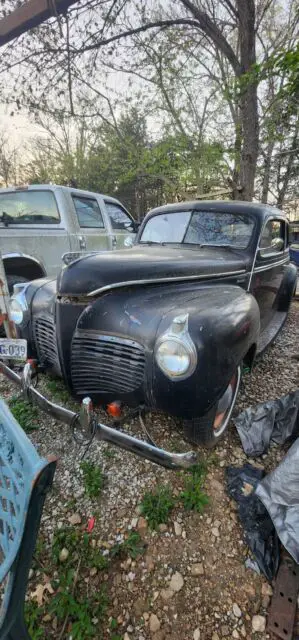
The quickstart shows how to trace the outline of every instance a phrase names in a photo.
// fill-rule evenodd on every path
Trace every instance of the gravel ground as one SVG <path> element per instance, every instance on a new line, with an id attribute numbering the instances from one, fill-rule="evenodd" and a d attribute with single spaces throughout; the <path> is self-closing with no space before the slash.
<path id="1" fill-rule="evenodd" d="M 102 466 L 105 482 L 100 498 L 91 500 L 85 493 L 80 465 L 81 450 L 72 438 L 68 427 L 40 413 L 38 419 L 39 429 L 29 434 L 41 455 L 56 454 L 59 460 L 53 488 L 46 502 L 41 529 L 41 536 L 46 548 L 51 546 L 54 534 L 72 521 L 75 530 L 84 530 L 90 517 L 96 518 L 92 534 L 92 546 L 103 549 L 108 558 L 113 545 L 124 540 L 131 529 L 139 531 L 146 548 L 145 554 L 136 560 L 127 557 L 118 559 L 105 573 L 80 566 L 80 577 L 95 591 L 101 582 L 106 582 L 109 601 L 104 627 L 94 618 L 94 636 L 81 634 L 78 638 L 123 638 L 127 640 L 200 640 L 215 640 L 232 638 L 263 639 L 270 637 L 264 631 L 252 632 L 252 619 L 258 614 L 262 630 L 270 601 L 271 589 L 264 578 L 243 566 L 248 553 L 234 503 L 227 497 L 224 487 L 224 469 L 227 464 L 238 466 L 246 460 L 236 431 L 232 425 L 229 432 L 208 459 L 208 471 L 204 488 L 211 501 L 203 513 L 185 512 L 180 504 L 172 512 L 170 521 L 157 532 L 151 532 L 140 514 L 140 505 L 144 492 L 154 489 L 157 484 L 170 485 L 177 495 L 183 486 L 183 474 L 166 470 L 102 443 L 93 443 L 85 459 Z M 286 326 L 276 341 L 257 364 L 252 374 L 244 376 L 235 415 L 250 405 L 280 396 L 298 388 L 299 375 L 298 359 L 292 357 L 299 342 L 299 302 L 294 302 Z M 152 431 L 158 443 L 172 450 L 186 450 L 190 448 L 172 420 L 160 415 L 153 419 Z M 40 638 L 73 638 L 68 623 L 63 630 L 54 612 L 43 616 Z M 53 567 L 42 564 L 31 572 L 27 599 L 35 598 L 33 594 L 44 573 L 50 581 L 56 575 Z M 285 453 L 283 448 L 273 447 L 261 462 L 267 471 L 275 467 Z M 7 400 L 17 391 L 3 376 L 0 380 L 0 392 Z M 137 421 L 132 421 L 127 428 L 136 435 L 140 433 Z M 47 377 L 39 383 L 49 394 Z M 45 590 L 45 604 L 50 603 L 52 595 Z M 111 618 L 117 630 L 111 631 Z"/>

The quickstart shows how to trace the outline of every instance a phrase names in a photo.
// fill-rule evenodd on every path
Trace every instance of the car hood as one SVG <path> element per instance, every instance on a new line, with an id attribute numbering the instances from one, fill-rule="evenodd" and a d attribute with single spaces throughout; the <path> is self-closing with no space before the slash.
<path id="1" fill-rule="evenodd" d="M 94 254 L 81 258 L 63 269 L 58 278 L 58 293 L 62 295 L 73 295 L 86 294 L 105 287 L 119 283 L 165 279 L 169 278 L 176 279 L 194 277 L 210 278 L 246 270 L 249 260 L 246 252 L 226 248 L 206 247 L 198 248 L 137 245 L 131 249 Z"/>

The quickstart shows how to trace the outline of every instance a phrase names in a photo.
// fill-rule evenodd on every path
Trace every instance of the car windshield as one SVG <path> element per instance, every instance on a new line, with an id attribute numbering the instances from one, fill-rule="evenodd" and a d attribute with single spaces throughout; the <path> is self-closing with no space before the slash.
<path id="1" fill-rule="evenodd" d="M 232 246 L 238 248 L 246 248 L 250 241 L 254 225 L 254 222 L 251 217 L 239 214 L 217 212 L 211 211 L 182 211 L 157 214 L 149 220 L 145 226 L 139 241 L 142 243 L 154 244 L 158 243 L 206 245 L 217 246 Z"/>

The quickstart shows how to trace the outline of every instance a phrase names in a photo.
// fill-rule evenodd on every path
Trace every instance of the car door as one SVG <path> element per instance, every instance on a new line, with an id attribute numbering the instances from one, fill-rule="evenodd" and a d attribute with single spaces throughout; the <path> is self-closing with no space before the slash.
<path id="1" fill-rule="evenodd" d="M 129 236 L 135 237 L 136 227 L 136 223 L 130 215 L 124 208 L 120 203 L 115 202 L 107 200 L 104 200 L 105 209 L 109 217 L 112 229 L 113 235 L 113 248 L 123 248 L 125 247 L 124 243 L 125 239 Z"/>
<path id="2" fill-rule="evenodd" d="M 30 188 L 9 190 L 0 192 L 0 248 L 3 254 L 12 253 L 19 253 L 34 257 L 43 265 L 48 275 L 56 275 L 61 268 L 61 258 L 63 254 L 71 250 L 70 237 L 61 219 L 60 213 L 54 190 L 43 188 Z"/>
<path id="3" fill-rule="evenodd" d="M 265 329 L 271 321 L 276 310 L 276 300 L 278 291 L 282 282 L 285 267 L 289 260 L 289 253 L 287 227 L 286 221 L 282 219 L 270 218 L 265 223 L 261 233 L 259 245 L 251 283 L 251 291 L 257 300 L 260 309 L 261 319 L 261 330 Z"/>
<path id="4" fill-rule="evenodd" d="M 100 199 L 95 196 L 73 193 L 72 196 L 73 203 L 81 233 L 79 239 L 79 249 L 85 251 L 106 251 L 112 249 L 112 235 L 105 224 L 105 214 L 102 212 Z"/>

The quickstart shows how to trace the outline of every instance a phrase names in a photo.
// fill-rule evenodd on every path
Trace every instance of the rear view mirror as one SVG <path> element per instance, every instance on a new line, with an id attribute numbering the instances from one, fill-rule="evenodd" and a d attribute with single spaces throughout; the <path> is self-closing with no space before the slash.
<path id="1" fill-rule="evenodd" d="M 283 238 L 279 237 L 275 237 L 277 238 L 273 238 L 271 242 L 271 248 L 272 248 L 277 251 L 281 251 L 282 250 L 284 246 L 284 242 Z"/>

